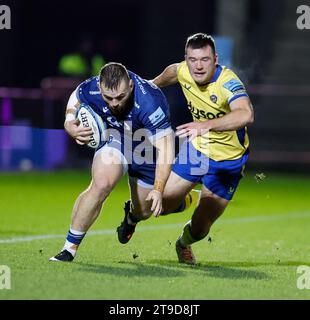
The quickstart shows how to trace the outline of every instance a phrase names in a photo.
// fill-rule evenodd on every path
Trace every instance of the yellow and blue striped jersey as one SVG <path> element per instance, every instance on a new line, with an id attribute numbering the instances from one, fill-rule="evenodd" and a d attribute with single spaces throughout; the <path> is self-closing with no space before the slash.
<path id="1" fill-rule="evenodd" d="M 231 111 L 229 104 L 240 97 L 244 96 L 248 96 L 243 84 L 234 72 L 223 66 L 217 65 L 216 71 L 213 77 L 209 83 L 203 86 L 198 86 L 192 78 L 185 60 L 178 65 L 177 77 L 187 101 L 189 109 L 192 115 L 194 121 L 204 121 L 220 117 L 225 115 Z M 215 161 L 232 160 L 238 159 L 246 153 L 249 145 L 249 140 L 246 127 L 233 131 L 211 131 L 204 135 L 196 137 L 192 142 L 196 149 Z"/>

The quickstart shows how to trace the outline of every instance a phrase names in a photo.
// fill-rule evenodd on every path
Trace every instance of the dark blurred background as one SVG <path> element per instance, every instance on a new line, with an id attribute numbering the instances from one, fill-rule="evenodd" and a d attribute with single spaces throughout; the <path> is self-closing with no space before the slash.
<path id="1" fill-rule="evenodd" d="M 193 0 L 189 2 L 171 1 L 114 0 L 110 1 L 91 0 L 87 2 L 70 1 L 16 0 L 12 1 L 2 1 L 1 5 L 8 5 L 11 10 L 11 30 L 0 30 L 0 170 L 10 170 L 51 169 L 63 167 L 76 167 L 88 165 L 93 151 L 75 145 L 63 132 L 64 111 L 68 97 L 78 83 L 96 72 L 98 66 L 111 61 L 121 62 L 129 69 L 147 79 L 153 78 L 169 64 L 183 60 L 185 40 L 188 36 L 197 32 L 209 33 L 215 37 L 221 63 L 230 66 L 245 83 L 255 108 L 256 121 L 250 128 L 251 152 L 249 166 L 258 170 L 272 169 L 291 171 L 308 171 L 310 167 L 310 129 L 308 124 L 310 116 L 309 100 L 310 94 L 310 65 L 308 61 L 310 54 L 310 30 L 299 30 L 296 25 L 298 15 L 295 9 L 305 1 L 293 0 L 260 1 L 240 0 Z M 190 119 L 180 87 L 175 86 L 164 90 L 171 106 L 172 121 L 174 126 Z"/>

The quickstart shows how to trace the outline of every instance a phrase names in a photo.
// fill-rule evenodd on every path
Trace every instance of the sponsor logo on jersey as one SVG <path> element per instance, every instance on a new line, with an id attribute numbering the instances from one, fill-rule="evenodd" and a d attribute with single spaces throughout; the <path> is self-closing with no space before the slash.
<path id="1" fill-rule="evenodd" d="M 207 112 L 204 110 L 194 107 L 190 101 L 188 104 L 188 108 L 190 111 L 193 117 L 194 118 L 198 120 L 202 118 L 203 119 L 209 119 L 209 120 L 221 117 L 225 115 L 226 113 L 221 111 L 216 113 L 208 112 Z"/>
<path id="2" fill-rule="evenodd" d="M 227 82 L 223 85 L 224 87 L 225 88 L 235 94 L 246 91 L 243 85 L 239 80 L 233 79 Z"/>
<path id="3" fill-rule="evenodd" d="M 89 91 L 89 94 L 92 95 L 99 95 L 102 93 L 99 91 Z"/>
<path id="4" fill-rule="evenodd" d="M 218 98 L 217 97 L 216 95 L 212 95 L 211 94 L 210 99 L 213 103 L 216 103 Z"/>
<path id="5" fill-rule="evenodd" d="M 158 107 L 155 112 L 148 117 L 149 119 L 153 125 L 156 125 L 165 118 L 165 115 L 161 107 Z"/>
<path id="6" fill-rule="evenodd" d="M 122 128 L 122 124 L 118 122 L 116 118 L 111 116 L 109 117 L 107 117 L 107 121 L 109 122 L 111 126 L 120 128 L 121 126 Z"/>

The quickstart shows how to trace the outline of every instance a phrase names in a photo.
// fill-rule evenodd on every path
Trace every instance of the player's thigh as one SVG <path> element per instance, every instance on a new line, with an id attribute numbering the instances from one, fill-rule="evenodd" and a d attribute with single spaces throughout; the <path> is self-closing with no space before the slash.
<path id="1" fill-rule="evenodd" d="M 172 171 L 170 174 L 164 190 L 163 199 L 164 203 L 170 201 L 176 201 L 178 202 L 184 199 L 185 196 L 194 188 L 197 183 L 195 182 L 189 181 L 183 178 Z"/>
<path id="2" fill-rule="evenodd" d="M 203 184 L 199 203 L 192 218 L 192 226 L 195 234 L 199 234 L 198 230 L 203 230 L 207 231 L 214 222 L 222 215 L 233 196 L 237 188 L 242 175 L 241 174 L 242 166 L 237 165 L 235 168 L 228 168 L 223 167 L 223 164 L 215 163 L 211 163 L 210 168 L 210 172 L 204 176 L 202 180 Z M 199 233 L 203 235 L 203 232 Z"/>
<path id="3" fill-rule="evenodd" d="M 111 191 L 127 170 L 127 164 L 126 160 L 120 151 L 114 148 L 108 147 L 104 147 L 96 152 L 93 160 L 92 169 L 92 186 L 104 190 Z"/>
<path id="4" fill-rule="evenodd" d="M 201 190 L 201 193 L 200 200 L 202 208 L 209 209 L 212 214 L 213 212 L 216 217 L 218 215 L 216 214 L 221 214 L 226 208 L 230 201 L 230 200 L 224 198 L 214 193 L 210 190 L 204 186 L 203 186 Z"/>
<path id="5" fill-rule="evenodd" d="M 192 220 L 192 225 L 199 228 L 200 227 L 206 226 L 210 227 L 218 217 L 220 217 L 226 208 L 230 201 L 217 195 L 210 190 L 203 186 L 201 190 L 200 200 L 198 205 L 193 215 Z"/>
<path id="6" fill-rule="evenodd" d="M 212 173 L 209 173 L 204 176 L 202 180 L 203 184 L 200 201 L 198 206 L 194 214 L 195 218 L 201 220 L 206 220 L 210 223 L 212 223 L 223 213 L 229 202 L 232 198 L 238 186 L 240 180 L 242 176 L 239 171 L 243 168 L 239 167 L 235 170 L 230 170 L 230 168 L 224 168 L 218 167 L 222 164 L 215 163 L 211 163 L 210 168 Z"/>
<path id="7" fill-rule="evenodd" d="M 131 197 L 133 214 L 146 218 L 151 215 L 151 211 L 152 201 L 146 201 L 148 194 L 152 191 L 153 187 L 152 185 L 148 185 L 139 183 L 140 180 L 136 178 L 130 177 L 129 178 L 128 182 L 129 182 Z"/>

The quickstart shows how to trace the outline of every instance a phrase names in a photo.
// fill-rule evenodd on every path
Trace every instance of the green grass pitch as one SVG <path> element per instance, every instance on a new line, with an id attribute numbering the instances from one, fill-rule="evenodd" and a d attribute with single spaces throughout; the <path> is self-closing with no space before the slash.
<path id="1" fill-rule="evenodd" d="M 190 211 L 159 218 L 152 218 L 140 224 L 130 243 L 123 245 L 119 244 L 115 230 L 123 218 L 123 203 L 129 195 L 126 179 L 122 180 L 105 204 L 101 214 L 82 244 L 74 262 L 70 264 L 52 263 L 47 260 L 62 248 L 69 225 L 72 206 L 76 197 L 89 183 L 89 172 L 65 172 L 0 174 L 0 265 L 7 265 L 11 270 L 11 289 L 0 289 L 0 299 L 185 299 L 310 299 L 310 290 L 297 288 L 297 266 L 302 265 L 310 266 L 310 181 L 309 177 L 280 175 L 267 172 L 264 180 L 258 182 L 254 179 L 255 173 L 248 172 L 242 181 L 233 201 L 211 230 L 210 237 L 194 245 L 193 249 L 199 264 L 194 267 L 177 264 L 174 244 L 184 224 L 190 217 Z"/>

